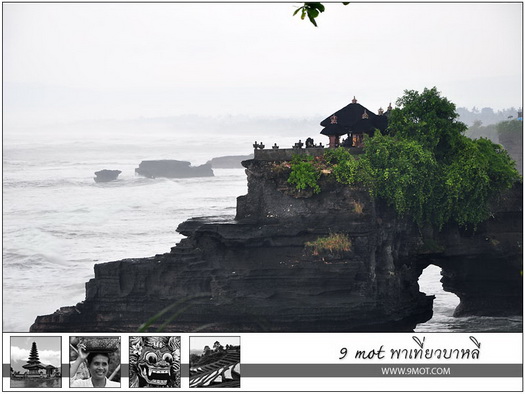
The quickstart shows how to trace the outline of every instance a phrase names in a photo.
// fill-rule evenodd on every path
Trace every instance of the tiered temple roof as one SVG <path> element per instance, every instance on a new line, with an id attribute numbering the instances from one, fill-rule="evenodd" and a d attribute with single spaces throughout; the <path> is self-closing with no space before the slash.
<path id="1" fill-rule="evenodd" d="M 355 96 L 351 103 L 344 107 L 325 119 L 320 124 L 325 127 L 320 133 L 329 136 L 340 136 L 346 134 L 368 134 L 372 135 L 376 128 L 383 132 L 387 128 L 388 116 L 388 112 L 383 112 L 382 108 L 377 115 L 365 107 L 358 103 Z M 392 108 L 389 106 L 388 111 Z"/>
<path id="2" fill-rule="evenodd" d="M 31 350 L 29 356 L 28 363 L 21 367 L 30 371 L 34 371 L 40 369 L 46 369 L 46 365 L 45 365 L 40 362 L 37 347 L 35 341 L 34 343 L 33 341 Z"/>

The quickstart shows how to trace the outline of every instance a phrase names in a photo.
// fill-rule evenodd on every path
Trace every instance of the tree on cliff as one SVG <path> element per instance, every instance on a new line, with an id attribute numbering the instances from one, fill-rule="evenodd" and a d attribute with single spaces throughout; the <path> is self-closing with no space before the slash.
<path id="1" fill-rule="evenodd" d="M 511 187 L 520 177 L 511 158 L 501 146 L 483 138 L 472 140 L 463 134 L 467 127 L 456 119 L 455 105 L 442 96 L 435 87 L 421 92 L 410 90 L 397 100 L 397 108 L 391 111 L 387 130 L 384 135 L 377 131 L 372 138 L 365 138 L 364 154 L 356 157 L 343 148 L 328 151 L 324 159 L 336 181 L 350 185 L 360 185 L 368 189 L 373 196 L 383 200 L 402 216 L 408 216 L 421 226 L 427 224 L 435 225 L 440 228 L 450 220 L 462 225 L 476 225 L 491 215 L 489 201 L 502 191 Z"/>
<path id="2" fill-rule="evenodd" d="M 365 155 L 369 161 L 376 158 L 374 146 L 379 143 L 394 145 L 399 144 L 406 146 L 415 143 L 419 145 L 418 149 L 427 152 L 432 159 L 425 162 L 419 162 L 408 155 L 400 155 L 400 160 L 415 160 L 418 167 L 412 176 L 413 180 L 421 180 L 421 172 L 431 177 L 432 182 L 407 182 L 404 197 L 407 201 L 424 201 L 419 210 L 411 212 L 418 223 L 428 223 L 440 226 L 451 220 L 461 225 L 472 224 L 476 225 L 490 216 L 489 201 L 502 191 L 511 187 L 520 177 L 509 154 L 500 146 L 484 138 L 473 140 L 463 134 L 467 127 L 462 123 L 457 121 L 458 115 L 454 104 L 442 97 L 435 87 L 419 93 L 415 91 L 405 91 L 405 95 L 397 100 L 397 108 L 392 111 L 389 119 L 388 136 L 379 136 L 371 139 Z M 387 201 L 397 197 L 396 193 L 385 196 Z M 377 174 L 380 178 L 382 173 L 381 166 L 377 166 Z"/>

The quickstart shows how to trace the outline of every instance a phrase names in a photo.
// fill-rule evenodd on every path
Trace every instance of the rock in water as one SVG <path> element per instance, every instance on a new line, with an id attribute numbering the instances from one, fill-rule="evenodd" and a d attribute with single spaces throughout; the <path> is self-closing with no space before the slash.
<path id="1" fill-rule="evenodd" d="M 38 317 L 30 330 L 34 332 L 135 332 L 141 327 L 146 331 L 153 331 L 165 324 L 162 329 L 169 332 L 191 332 L 205 327 L 208 332 L 295 332 L 412 331 L 417 324 L 431 319 L 433 298 L 419 291 L 418 278 L 430 263 L 442 266 L 446 276 L 444 284 L 461 297 L 458 313 L 492 315 L 497 305 L 498 313 L 520 313 L 522 286 L 521 280 L 522 194 L 521 185 L 501 197 L 494 208 L 494 217 L 479 225 L 476 231 L 468 232 L 453 226 L 440 232 L 422 231 L 413 223 L 396 215 L 392 208 L 372 198 L 366 190 L 331 182 L 329 177 L 321 178 L 322 192 L 318 194 L 299 192 L 287 182 L 286 168 L 272 161 L 249 160 L 244 162 L 248 179 L 248 194 L 237 199 L 237 217 L 215 217 L 193 218 L 179 225 L 177 231 L 186 237 L 168 253 L 146 258 L 128 259 L 95 265 L 95 276 L 86 284 L 86 300 L 70 308 L 61 308 L 53 314 Z M 343 235 L 347 242 L 338 247 L 322 249 L 320 241 L 334 234 Z"/>
<path id="2" fill-rule="evenodd" d="M 96 177 L 94 178 L 95 182 L 99 183 L 102 182 L 109 182 L 117 179 L 119 175 L 122 172 L 119 170 L 109 170 L 106 169 L 95 172 Z"/>
<path id="3" fill-rule="evenodd" d="M 191 163 L 186 161 L 170 160 L 145 160 L 140 163 L 139 167 L 135 169 L 135 172 L 140 175 L 150 178 L 164 177 L 167 178 L 178 178 L 201 177 L 211 177 L 215 175 L 209 163 L 199 166 L 191 166 Z"/>

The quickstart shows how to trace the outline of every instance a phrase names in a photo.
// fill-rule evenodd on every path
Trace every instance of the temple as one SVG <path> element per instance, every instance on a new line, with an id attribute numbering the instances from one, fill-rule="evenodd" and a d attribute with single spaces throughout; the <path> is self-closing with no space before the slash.
<path id="1" fill-rule="evenodd" d="M 29 355 L 28 363 L 21 367 L 27 370 L 26 374 L 25 374 L 27 378 L 36 378 L 47 377 L 52 376 L 58 373 L 58 369 L 51 365 L 45 365 L 40 362 L 37 347 L 34 341 Z"/>
<path id="2" fill-rule="evenodd" d="M 315 144 L 313 138 L 307 138 L 304 144 L 301 139 L 290 148 L 280 148 L 276 143 L 270 148 L 265 149 L 265 145 L 256 141 L 253 145 L 254 149 L 254 159 L 262 161 L 286 161 L 291 160 L 294 155 L 299 155 L 322 156 L 325 152 L 325 148 L 336 148 L 340 146 L 347 148 L 354 148 L 349 150 L 351 154 L 357 155 L 363 152 L 363 147 L 364 135 L 373 136 L 376 130 L 387 134 L 388 118 L 393 107 L 389 104 L 386 112 L 380 107 L 377 114 L 374 113 L 367 108 L 358 103 L 354 95 L 352 102 L 325 119 L 320 124 L 324 127 L 320 133 L 329 137 L 329 143 L 326 147 L 321 143 Z M 343 135 L 347 135 L 346 139 L 340 140 Z"/>
<path id="3" fill-rule="evenodd" d="M 378 114 L 375 114 L 357 102 L 354 95 L 352 102 L 346 106 L 325 119 L 320 123 L 324 128 L 320 133 L 329 137 L 329 148 L 335 148 L 339 146 L 352 147 L 362 147 L 363 143 L 363 138 L 365 134 L 372 136 L 377 128 L 383 133 L 387 127 L 389 111 L 393 108 L 389 105 L 386 112 L 381 108 L 378 110 Z M 340 137 L 346 134 L 348 138 L 340 142 Z"/>

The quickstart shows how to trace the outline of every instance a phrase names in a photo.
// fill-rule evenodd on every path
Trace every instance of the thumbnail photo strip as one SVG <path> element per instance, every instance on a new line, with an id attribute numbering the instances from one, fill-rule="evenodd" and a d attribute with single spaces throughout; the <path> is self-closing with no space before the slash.
<path id="1" fill-rule="evenodd" d="M 189 388 L 241 388 L 240 378 L 241 376 L 240 369 L 240 337 L 236 336 L 228 337 L 209 336 L 205 337 L 193 336 L 190 339 L 189 372 Z"/>

